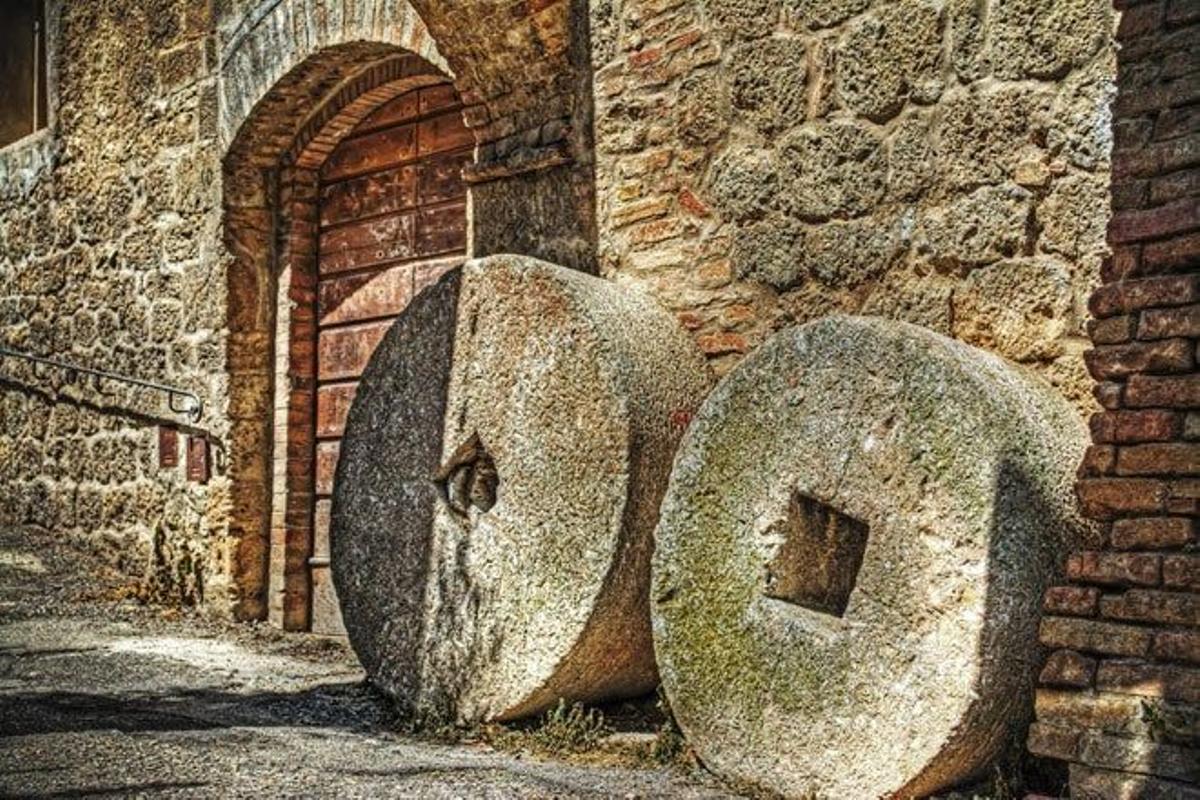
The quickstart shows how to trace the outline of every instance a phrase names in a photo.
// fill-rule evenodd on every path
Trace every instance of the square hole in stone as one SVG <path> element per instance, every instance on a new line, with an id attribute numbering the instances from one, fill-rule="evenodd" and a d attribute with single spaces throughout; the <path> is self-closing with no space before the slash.
<path id="1" fill-rule="evenodd" d="M 782 524 L 783 542 L 774 558 L 767 566 L 764 595 L 838 617 L 843 615 L 856 582 L 866 546 L 869 529 L 867 524 L 813 498 L 794 492 L 789 502 L 786 519 Z"/>

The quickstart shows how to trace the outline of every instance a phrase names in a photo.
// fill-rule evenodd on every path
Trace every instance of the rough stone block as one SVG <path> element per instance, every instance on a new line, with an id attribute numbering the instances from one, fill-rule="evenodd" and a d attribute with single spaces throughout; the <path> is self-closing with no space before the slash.
<path id="1" fill-rule="evenodd" d="M 1036 668 L 1024 655 L 1036 648 L 1038 603 L 1065 548 L 1095 538 L 1074 510 L 1069 490 L 1086 438 L 1075 412 L 1051 389 L 994 356 L 914 326 L 876 319 L 832 317 L 778 334 L 730 372 L 708 398 L 681 445 L 657 531 L 651 594 L 656 656 L 673 713 L 703 761 L 721 774 L 791 796 L 866 797 L 927 794 L 975 772 L 1003 747 L 1016 697 L 1027 696 Z M 912 726 L 911 708 L 925 708 L 922 726 Z M 963 430 L 973 430 L 973 448 L 961 447 Z M 903 673 L 903 684 L 878 677 Z"/>
<path id="2" fill-rule="evenodd" d="M 1055 615 L 1078 616 L 1095 616 L 1100 590 L 1095 587 L 1069 586 L 1054 586 L 1047 589 L 1043 597 L 1043 611 L 1048 614 Z"/>
<path id="3" fill-rule="evenodd" d="M 1139 589 L 1132 589 L 1121 595 L 1101 597 L 1100 612 L 1103 617 L 1128 621 L 1154 623 L 1169 625 L 1183 625 L 1200 626 L 1200 595 Z"/>
<path id="4" fill-rule="evenodd" d="M 644 693 L 657 683 L 646 604 L 651 536 L 677 440 L 710 385 L 704 360 L 674 318 L 645 295 L 587 275 L 518 256 L 498 256 L 471 262 L 419 295 L 391 328 L 368 365 L 349 415 L 334 496 L 331 538 L 334 576 L 350 639 L 373 682 L 417 716 L 464 721 L 516 718 L 538 713 L 562 699 L 586 701 Z"/>
<path id="5" fill-rule="evenodd" d="M 1200 474 L 1200 444 L 1177 442 L 1126 446 L 1118 448 L 1115 472 L 1119 475 L 1170 475 L 1183 476 Z"/>
<path id="6" fill-rule="evenodd" d="M 1156 586 L 1160 581 L 1160 558 L 1157 554 L 1119 553 L 1086 551 L 1072 554 L 1068 559 L 1066 565 L 1067 576 L 1070 580 L 1103 585 L 1130 586 Z"/>
<path id="7" fill-rule="evenodd" d="M 1139 411 L 1115 411 L 1093 415 L 1090 424 L 1093 440 L 1098 443 L 1116 443 L 1120 444 L 1142 442 L 1169 441 L 1178 437 L 1181 426 L 1179 416 L 1171 411 L 1159 410 L 1141 410 Z"/>
<path id="8" fill-rule="evenodd" d="M 1048 617 L 1042 620 L 1039 639 L 1045 646 L 1104 654 L 1133 656 L 1148 653 L 1152 638 L 1151 632 L 1142 628 L 1103 621 L 1073 618 Z"/>
<path id="9" fill-rule="evenodd" d="M 1200 702 L 1200 669 L 1180 666 L 1153 664 L 1138 660 L 1113 660 L 1102 662 L 1099 666 L 1096 678 L 1097 689 L 1190 703 Z"/>
<path id="10" fill-rule="evenodd" d="M 1200 373 L 1188 376 L 1157 376 L 1137 375 L 1131 376 L 1126 386 L 1125 399 L 1128 406 L 1137 407 L 1200 408 Z"/>
<path id="11" fill-rule="evenodd" d="M 1164 549 L 1181 547 L 1196 541 L 1196 520 L 1183 517 L 1143 517 L 1114 521 L 1111 530 L 1112 546 L 1119 550 L 1154 549 Z"/>
<path id="12" fill-rule="evenodd" d="M 1096 670 L 1096 659 L 1070 650 L 1057 650 L 1050 655 L 1039 676 L 1040 685 L 1085 688 L 1090 686 Z"/>
<path id="13" fill-rule="evenodd" d="M 1163 583 L 1166 587 L 1200 592 L 1200 556 L 1187 554 L 1164 555 L 1162 569 Z M 1195 601 L 1200 609 L 1200 596 Z"/>

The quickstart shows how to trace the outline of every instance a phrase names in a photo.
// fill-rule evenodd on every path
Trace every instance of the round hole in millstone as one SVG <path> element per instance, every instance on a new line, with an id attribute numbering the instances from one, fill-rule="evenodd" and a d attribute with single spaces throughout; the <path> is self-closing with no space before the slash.
<path id="1" fill-rule="evenodd" d="M 1072 492 L 1075 471 L 1088 439 L 1079 415 L 1050 387 L 992 355 L 911 325 L 875 319 L 833 317 L 776 335 L 725 377 L 709 396 L 681 444 L 656 534 L 652 615 L 659 668 L 672 711 L 699 757 L 718 773 L 792 797 L 922 797 L 985 769 L 1031 712 L 1040 599 L 1066 550 L 1090 538 L 1090 527 L 1076 515 Z"/>
<path id="2" fill-rule="evenodd" d="M 415 298 L 381 342 L 364 374 L 347 422 L 335 486 L 331 538 L 333 570 L 348 635 L 371 679 L 415 716 L 464 722 L 534 715 L 562 699 L 590 701 L 644 693 L 656 685 L 648 605 L 651 538 L 678 438 L 712 383 L 703 358 L 673 318 L 645 295 L 593 277 L 524 257 L 500 256 L 470 262 Z"/>

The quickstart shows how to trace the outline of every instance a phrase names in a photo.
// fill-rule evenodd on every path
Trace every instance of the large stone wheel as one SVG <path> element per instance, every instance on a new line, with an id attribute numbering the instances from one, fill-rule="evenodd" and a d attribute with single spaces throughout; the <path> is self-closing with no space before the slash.
<path id="1" fill-rule="evenodd" d="M 1088 438 L 1078 415 L 1054 390 L 998 358 L 910 324 L 837 316 L 779 334 L 721 380 L 681 444 L 656 536 L 652 604 L 656 653 L 665 689 L 678 722 L 702 760 L 721 774 L 793 797 L 864 798 L 922 796 L 971 776 L 986 766 L 1027 717 L 1039 654 L 1036 635 L 1040 598 L 1064 552 L 1089 532 L 1073 510 L 1073 473 Z"/>
<path id="2" fill-rule="evenodd" d="M 365 372 L 348 419 L 335 486 L 332 526 L 332 565 L 349 638 L 372 680 L 414 715 L 462 721 L 515 718 L 539 712 L 561 699 L 590 700 L 643 693 L 656 685 L 648 607 L 651 538 L 677 441 L 711 384 L 703 358 L 673 318 L 646 296 L 597 278 L 526 258 L 502 255 L 469 263 L 415 299 L 382 341 Z"/>

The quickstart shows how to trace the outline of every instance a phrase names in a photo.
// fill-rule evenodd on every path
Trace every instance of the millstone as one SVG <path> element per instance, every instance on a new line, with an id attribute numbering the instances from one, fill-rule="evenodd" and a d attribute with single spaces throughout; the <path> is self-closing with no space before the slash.
<path id="1" fill-rule="evenodd" d="M 1027 717 L 1039 654 L 1036 635 L 1040 599 L 1066 549 L 1091 538 L 1091 529 L 1075 515 L 1073 475 L 1088 440 L 1082 422 L 1053 389 L 992 355 L 909 324 L 865 318 L 832 317 L 776 335 L 717 384 L 681 444 L 656 534 L 651 607 L 658 664 L 673 713 L 702 761 L 724 775 L 792 797 L 864 798 L 924 796 L 985 769 Z"/>
<path id="2" fill-rule="evenodd" d="M 609 282 L 527 258 L 499 256 L 470 262 L 418 296 L 383 339 L 366 370 L 347 421 L 335 486 L 331 537 L 333 572 L 349 638 L 372 680 L 415 716 L 463 721 L 518 718 L 545 710 L 561 698 L 584 701 L 639 694 L 656 685 L 647 596 L 652 534 L 677 441 L 711 384 L 705 361 L 674 319 L 648 297 Z"/>

